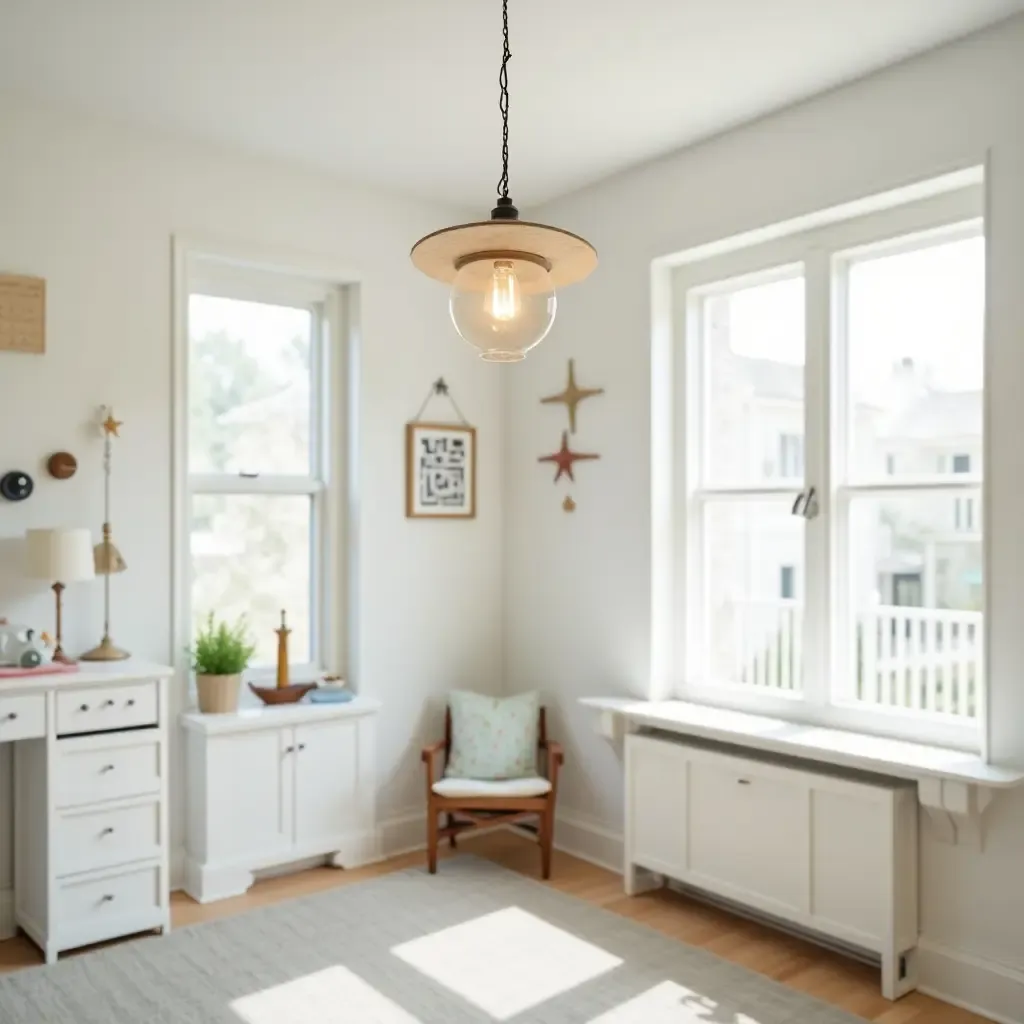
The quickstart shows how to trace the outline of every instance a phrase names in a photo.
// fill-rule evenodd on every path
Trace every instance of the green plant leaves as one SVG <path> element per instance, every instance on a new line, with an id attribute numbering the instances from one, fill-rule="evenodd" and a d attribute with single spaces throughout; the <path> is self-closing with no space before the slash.
<path id="1" fill-rule="evenodd" d="M 247 666 L 256 649 L 250 638 L 247 619 L 243 615 L 232 626 L 223 621 L 218 623 L 211 612 L 197 631 L 193 647 L 186 649 L 192 661 L 192 670 L 199 675 L 234 675 L 242 673 Z"/>

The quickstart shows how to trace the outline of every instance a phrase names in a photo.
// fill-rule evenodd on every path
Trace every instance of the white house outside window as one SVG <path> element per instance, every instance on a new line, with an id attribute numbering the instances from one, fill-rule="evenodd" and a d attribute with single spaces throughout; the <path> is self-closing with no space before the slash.
<path id="1" fill-rule="evenodd" d="M 968 746 L 976 742 L 984 670 L 983 565 L 981 498 L 983 451 L 984 244 L 979 191 L 965 190 L 683 267 L 674 273 L 683 367 L 679 381 L 683 426 L 677 443 L 679 584 L 677 688 L 681 695 L 784 715 Z"/>

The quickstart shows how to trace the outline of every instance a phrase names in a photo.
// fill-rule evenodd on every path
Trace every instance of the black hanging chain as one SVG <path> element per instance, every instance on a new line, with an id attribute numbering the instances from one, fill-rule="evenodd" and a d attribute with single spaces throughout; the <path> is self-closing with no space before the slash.
<path id="1" fill-rule="evenodd" d="M 499 77 L 500 93 L 499 108 L 502 114 L 503 126 L 502 173 L 497 189 L 499 197 L 507 200 L 509 195 L 509 175 L 508 171 L 509 151 L 508 141 L 509 135 L 509 101 L 508 78 L 508 64 L 512 56 L 509 45 L 508 0 L 502 0 L 503 14 L 503 57 Z"/>
<path id="2" fill-rule="evenodd" d="M 469 424 L 454 398 L 451 394 L 449 386 L 442 377 L 437 379 L 432 385 L 412 422 L 420 422 L 427 407 L 431 400 L 436 397 L 447 398 L 454 409 L 460 421 L 464 426 Z"/>

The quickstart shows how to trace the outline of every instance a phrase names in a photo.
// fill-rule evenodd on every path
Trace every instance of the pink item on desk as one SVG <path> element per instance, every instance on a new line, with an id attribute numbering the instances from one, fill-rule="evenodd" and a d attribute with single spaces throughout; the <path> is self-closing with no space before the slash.
<path id="1" fill-rule="evenodd" d="M 77 672 L 79 666 L 75 663 L 70 664 L 64 663 L 52 662 L 30 668 L 12 666 L 0 667 L 0 679 L 28 677 L 51 674 Z"/>

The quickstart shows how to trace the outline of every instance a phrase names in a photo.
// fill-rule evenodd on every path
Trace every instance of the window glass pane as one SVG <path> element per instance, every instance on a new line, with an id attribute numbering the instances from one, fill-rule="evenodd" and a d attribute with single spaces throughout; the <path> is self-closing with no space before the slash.
<path id="1" fill-rule="evenodd" d="M 708 503 L 705 509 L 704 579 L 708 650 L 708 677 L 715 682 L 739 683 L 773 690 L 798 691 L 802 688 L 802 652 L 804 583 L 804 518 L 791 515 L 789 503 L 775 501 L 725 501 Z"/>
<path id="2" fill-rule="evenodd" d="M 709 485 L 755 485 L 802 481 L 804 464 L 804 283 L 801 276 L 747 287 L 705 299 L 703 307 L 704 358 L 706 367 L 705 426 L 703 480 Z"/>
<path id="3" fill-rule="evenodd" d="M 850 519 L 850 567 L 855 699 L 870 704 L 970 717 L 975 717 L 983 670 L 982 553 L 980 494 L 968 491 L 962 495 L 930 494 L 905 498 L 863 498 L 852 501 Z"/>
<path id="4" fill-rule="evenodd" d="M 934 245 L 914 251 L 857 260 L 850 265 L 848 301 L 849 402 L 852 479 L 869 480 L 889 475 L 909 478 L 981 471 L 984 301 L 984 240 L 979 237 Z"/>
<path id="5" fill-rule="evenodd" d="M 216 617 L 234 621 L 239 615 L 246 615 L 257 646 L 256 662 L 261 665 L 276 664 L 277 637 L 273 631 L 279 626 L 281 609 L 286 610 L 290 629 L 289 654 L 292 664 L 311 663 L 311 500 L 308 496 L 246 495 L 197 495 L 193 498 L 190 537 L 192 572 L 192 611 L 197 622 L 213 611 Z"/>
<path id="6" fill-rule="evenodd" d="M 311 471 L 311 357 L 313 321 L 311 310 L 195 294 L 189 300 L 189 471 L 195 473 L 267 473 L 309 475 Z"/>

